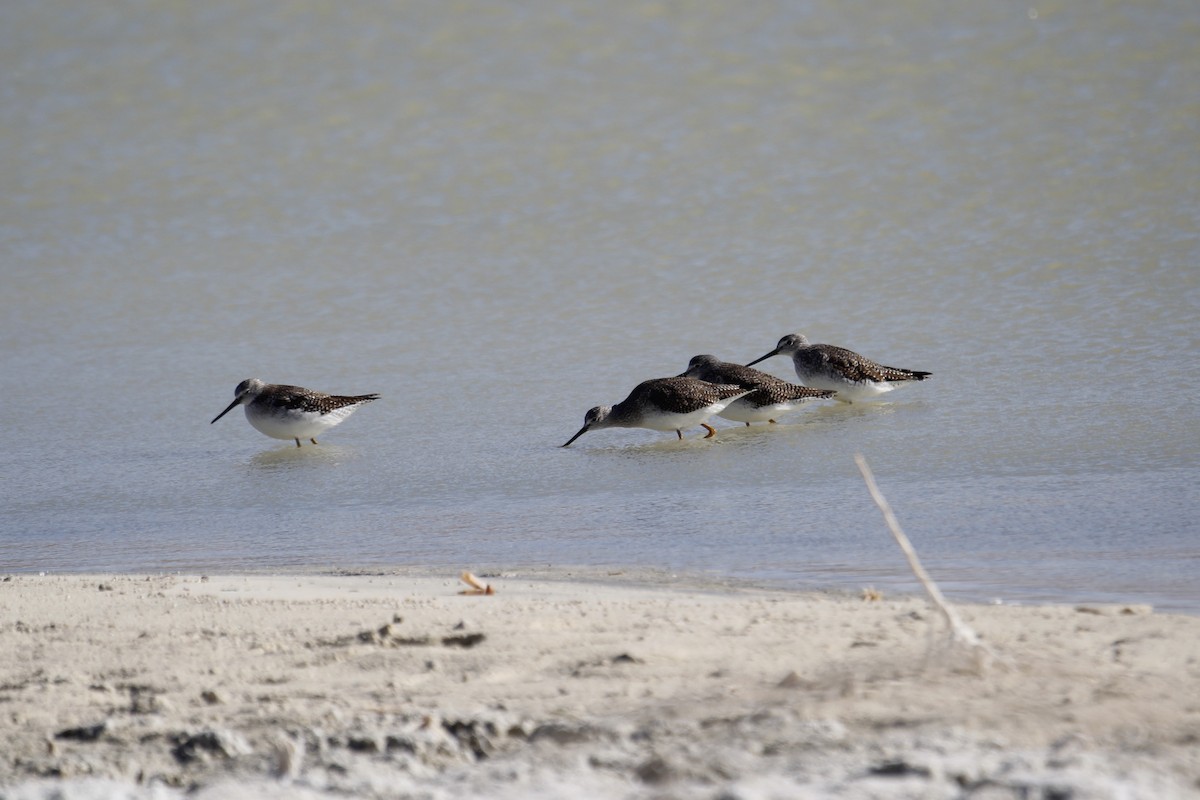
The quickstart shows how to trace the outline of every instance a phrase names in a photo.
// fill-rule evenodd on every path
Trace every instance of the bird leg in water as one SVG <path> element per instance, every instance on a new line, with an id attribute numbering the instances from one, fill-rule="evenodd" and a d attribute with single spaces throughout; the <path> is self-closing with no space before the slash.
<path id="1" fill-rule="evenodd" d="M 711 438 L 715 436 L 717 432 L 715 428 L 711 426 L 706 423 L 701 423 L 701 426 L 707 429 L 708 433 L 702 438 Z"/>

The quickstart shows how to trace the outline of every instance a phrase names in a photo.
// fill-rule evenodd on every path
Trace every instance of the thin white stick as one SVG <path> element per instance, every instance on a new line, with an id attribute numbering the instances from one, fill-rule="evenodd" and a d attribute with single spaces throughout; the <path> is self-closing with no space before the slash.
<path id="1" fill-rule="evenodd" d="M 963 621 L 946 601 L 940 590 L 923 568 L 911 543 L 901 528 L 899 522 L 886 499 L 877 486 L 872 473 L 864 457 L 860 454 L 855 454 L 854 459 L 865 480 L 869 492 L 882 513 L 890 531 L 908 560 L 910 567 L 927 592 L 931 600 L 945 618 L 955 641 L 974 647 L 983 647 L 978 635 Z"/>

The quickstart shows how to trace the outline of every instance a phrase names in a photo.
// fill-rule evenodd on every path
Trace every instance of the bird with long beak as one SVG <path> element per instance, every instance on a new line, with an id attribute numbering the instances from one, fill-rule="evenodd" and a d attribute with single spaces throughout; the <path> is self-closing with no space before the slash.
<path id="1" fill-rule="evenodd" d="M 801 383 L 812 388 L 835 390 L 837 400 L 848 403 L 875 398 L 911 382 L 928 380 L 932 373 L 885 366 L 845 348 L 827 344 L 811 344 L 803 334 L 789 334 L 780 339 L 775 349 L 747 364 L 748 367 L 777 355 L 791 355 L 796 373 Z"/>
<path id="2" fill-rule="evenodd" d="M 834 397 L 837 392 L 796 385 L 759 370 L 733 363 L 721 361 L 712 355 L 696 355 L 690 360 L 687 370 L 681 375 L 719 384 L 732 384 L 750 390 L 749 394 L 730 403 L 719 415 L 724 418 L 745 423 L 747 427 L 753 422 L 764 422 L 775 423 L 778 416 L 797 409 L 803 404 L 814 399 L 824 399 Z"/>
<path id="3" fill-rule="evenodd" d="M 316 446 L 316 436 L 339 424 L 361 405 L 379 398 L 378 394 L 351 396 L 330 395 L 291 385 L 267 384 L 255 377 L 240 382 L 235 390 L 235 400 L 209 423 L 214 423 L 238 405 L 244 405 L 246 418 L 255 429 L 272 438 L 295 440 L 297 447 L 301 445 L 300 439 L 308 439 Z"/>
<path id="4" fill-rule="evenodd" d="M 708 419 L 723 410 L 732 401 L 751 392 L 736 385 L 718 385 L 691 378 L 679 376 L 647 380 L 635 387 L 626 399 L 613 406 L 596 406 L 586 413 L 583 427 L 561 447 L 567 447 L 586 432 L 611 427 L 637 427 L 660 431 L 675 431 L 681 440 L 683 428 L 700 425 L 708 431 L 704 438 L 715 437 L 716 429 L 706 423 Z"/>

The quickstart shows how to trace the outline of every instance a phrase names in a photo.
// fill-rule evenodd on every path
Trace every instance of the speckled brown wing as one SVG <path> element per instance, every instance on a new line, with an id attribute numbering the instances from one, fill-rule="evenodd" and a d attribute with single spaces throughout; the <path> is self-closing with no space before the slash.
<path id="1" fill-rule="evenodd" d="M 868 381 L 876 382 L 922 380 L 926 379 L 931 373 L 888 367 L 868 359 L 853 351 L 833 345 L 820 344 L 805 347 L 794 356 L 804 372 L 819 374 L 839 374 L 847 380 L 855 382 Z"/>
<path id="2" fill-rule="evenodd" d="M 672 377 L 646 381 L 638 385 L 623 403 L 636 403 L 641 406 L 658 408 L 671 413 L 689 413 L 704 408 L 719 400 L 734 396 L 747 391 L 737 385 L 719 385 L 696 379 L 680 377 Z"/>
<path id="3" fill-rule="evenodd" d="M 703 380 L 718 383 L 739 385 L 745 389 L 754 389 L 743 399 L 755 407 L 759 407 L 800 400 L 833 397 L 835 392 L 796 385 L 754 368 L 730 362 L 711 362 L 700 368 L 697 377 Z"/>
<path id="4" fill-rule="evenodd" d="M 734 384 L 747 389 L 757 389 L 774 386 L 789 385 L 786 381 L 769 374 L 753 368 L 729 362 L 718 362 L 701 368 L 697 377 L 702 380 L 719 384 Z"/>
<path id="5" fill-rule="evenodd" d="M 743 399 L 758 407 L 809 399 L 825 399 L 834 397 L 837 393 L 832 390 L 824 390 L 801 386 L 781 381 L 777 384 L 767 385 L 756 389 Z"/>
<path id="6" fill-rule="evenodd" d="M 271 388 L 271 400 L 277 407 L 321 414 L 327 414 L 340 408 L 365 403 L 379 398 L 379 394 L 372 394 L 353 396 L 330 395 L 309 390 L 302 387 L 286 385 L 277 385 Z"/>
<path id="7" fill-rule="evenodd" d="M 323 395 L 318 403 L 321 413 L 328 413 L 334 410 L 348 406 L 363 404 L 374 400 L 379 399 L 380 395 L 376 393 L 355 396 Z"/>

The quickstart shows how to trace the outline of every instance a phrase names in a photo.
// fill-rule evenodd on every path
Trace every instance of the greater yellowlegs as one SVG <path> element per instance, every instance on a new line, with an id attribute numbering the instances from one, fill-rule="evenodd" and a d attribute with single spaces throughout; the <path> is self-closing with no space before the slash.
<path id="1" fill-rule="evenodd" d="M 635 387 L 626 399 L 615 405 L 595 407 L 586 412 L 584 426 L 561 447 L 567 447 L 587 431 L 611 427 L 638 427 L 661 431 L 675 431 L 682 440 L 682 429 L 701 424 L 708 432 L 704 438 L 715 436 L 716 429 L 706 423 L 709 418 L 723 410 L 732 401 L 746 395 L 750 391 L 734 385 L 718 385 L 686 377 L 668 377 L 647 380 Z"/>
<path id="2" fill-rule="evenodd" d="M 923 381 L 930 377 L 932 373 L 884 366 L 848 349 L 826 344 L 811 344 L 805 336 L 800 334 L 789 334 L 780 339 L 775 349 L 748 364 L 750 366 L 776 355 L 791 355 L 799 381 L 812 388 L 837 390 L 835 399 L 848 403 L 872 398 L 912 381 Z"/>
<path id="3" fill-rule="evenodd" d="M 301 438 L 306 438 L 316 445 L 315 437 L 340 423 L 362 405 L 379 398 L 378 394 L 351 396 L 329 395 L 290 385 L 267 384 L 255 377 L 243 381 L 235 388 L 235 400 L 210 423 L 214 423 L 235 407 L 244 404 L 246 418 L 253 427 L 269 437 L 286 440 L 293 439 L 299 448 Z"/>
<path id="4" fill-rule="evenodd" d="M 752 391 L 748 395 L 732 401 L 718 416 L 745 423 L 748 427 L 752 422 L 764 422 L 775 423 L 777 416 L 795 410 L 807 400 L 833 397 L 837 392 L 796 385 L 759 370 L 729 362 L 721 362 L 714 355 L 696 355 L 691 359 L 683 376 L 718 384 L 733 384 Z"/>

